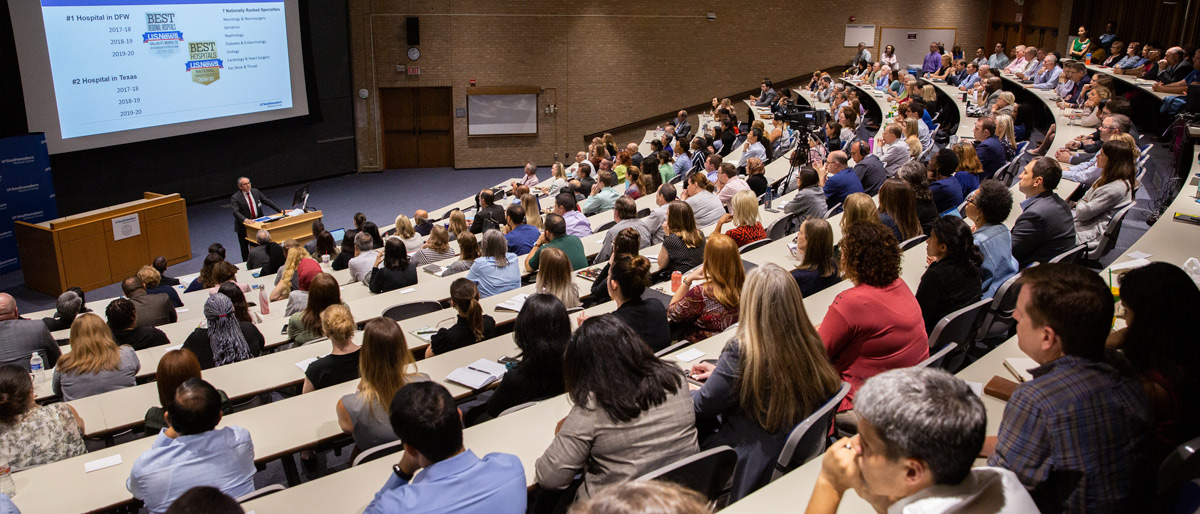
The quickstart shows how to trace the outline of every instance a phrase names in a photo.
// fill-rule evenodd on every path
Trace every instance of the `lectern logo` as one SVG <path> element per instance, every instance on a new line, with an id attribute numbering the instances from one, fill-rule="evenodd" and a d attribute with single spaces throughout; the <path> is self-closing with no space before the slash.
<path id="1" fill-rule="evenodd" d="M 148 47 L 150 54 L 162 58 L 170 57 L 180 51 L 180 44 L 183 40 L 182 32 L 177 30 L 175 13 L 157 12 L 147 12 L 146 16 L 147 30 L 143 35 L 143 43 Z"/>
<path id="2" fill-rule="evenodd" d="M 193 81 L 202 85 L 207 85 L 220 79 L 219 69 L 223 68 L 222 60 L 217 58 L 217 47 L 215 42 L 188 42 L 190 60 L 186 64 L 186 70 L 191 73 Z"/>

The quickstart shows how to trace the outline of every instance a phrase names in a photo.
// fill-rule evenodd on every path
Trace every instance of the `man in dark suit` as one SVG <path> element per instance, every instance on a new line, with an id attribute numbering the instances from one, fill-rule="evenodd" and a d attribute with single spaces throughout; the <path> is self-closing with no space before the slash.
<path id="1" fill-rule="evenodd" d="M 177 314 L 167 294 L 148 294 L 145 289 L 145 284 L 140 278 L 134 276 L 123 280 L 122 289 L 125 296 L 134 304 L 137 317 L 137 327 L 152 327 L 177 322 Z"/>
<path id="2" fill-rule="evenodd" d="M 0 364 L 16 364 L 28 370 L 33 351 L 39 352 L 42 356 L 44 369 L 50 370 L 61 355 L 61 351 L 44 323 L 38 320 L 28 320 L 20 319 L 18 309 L 14 299 L 8 293 L 0 293 Z"/>
<path id="3" fill-rule="evenodd" d="M 179 279 L 165 275 L 168 266 L 168 262 L 164 256 L 158 256 L 153 260 L 152 265 L 160 274 L 160 284 L 168 286 L 175 286 L 180 285 Z"/>
<path id="4" fill-rule="evenodd" d="M 1055 158 L 1041 157 L 1030 162 L 1019 176 L 1019 190 L 1028 198 L 1021 203 L 1023 211 L 1014 224 L 1011 231 L 1012 245 L 1012 254 L 1022 269 L 1034 262 L 1045 263 L 1056 256 L 1073 248 L 1076 240 L 1074 220 L 1070 206 L 1054 192 L 1061 179 L 1061 169 Z"/>
<path id="5" fill-rule="evenodd" d="M 684 110 L 680 110 L 677 115 L 676 119 L 674 120 L 676 127 L 675 131 L 676 137 L 685 142 L 691 133 L 692 128 L 688 120 L 688 113 Z"/>
<path id="6" fill-rule="evenodd" d="M 250 249 L 248 258 L 246 260 L 246 269 L 251 270 L 261 268 L 270 262 L 273 248 L 280 245 L 271 241 L 270 233 L 266 230 L 260 229 L 256 235 L 257 246 Z"/>
<path id="7" fill-rule="evenodd" d="M 973 137 L 979 142 L 976 146 L 976 152 L 983 167 L 983 179 L 993 178 L 995 172 L 1007 162 L 1004 148 L 999 139 L 995 136 L 996 126 L 995 118 L 988 116 L 976 120 Z"/>
<path id="8" fill-rule="evenodd" d="M 283 212 L 276 204 L 258 190 L 252 187 L 250 179 L 241 176 L 238 180 L 238 192 L 231 196 L 231 209 L 235 218 L 235 230 L 238 240 L 242 259 L 246 260 L 249 255 L 249 243 L 246 239 L 246 229 L 244 223 L 247 219 L 254 219 L 264 215 L 262 208 L 263 204 L 279 212 Z"/>
<path id="9" fill-rule="evenodd" d="M 873 196 L 877 194 L 884 181 L 888 178 L 884 163 L 880 160 L 878 156 L 870 152 L 865 141 L 856 141 L 850 144 L 851 155 L 856 164 L 853 169 L 854 174 L 858 176 L 865 193 Z"/>

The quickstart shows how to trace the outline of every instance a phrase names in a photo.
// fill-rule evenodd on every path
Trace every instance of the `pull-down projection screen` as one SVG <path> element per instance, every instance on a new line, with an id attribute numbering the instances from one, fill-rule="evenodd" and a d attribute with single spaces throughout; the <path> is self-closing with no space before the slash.
<path id="1" fill-rule="evenodd" d="M 30 132 L 45 132 L 50 153 L 60 153 L 218 129 L 308 114 L 297 0 L 30 0 L 10 3 Z"/>

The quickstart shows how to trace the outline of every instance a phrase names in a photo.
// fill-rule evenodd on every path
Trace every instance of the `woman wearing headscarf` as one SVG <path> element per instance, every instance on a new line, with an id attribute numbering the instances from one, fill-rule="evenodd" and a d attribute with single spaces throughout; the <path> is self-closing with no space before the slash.
<path id="1" fill-rule="evenodd" d="M 263 336 L 252 322 L 238 321 L 235 315 L 232 301 L 225 295 L 218 293 L 210 296 L 204 306 L 205 323 L 188 336 L 182 347 L 195 353 L 203 369 L 207 369 L 251 358 L 260 355 L 264 344 Z"/>

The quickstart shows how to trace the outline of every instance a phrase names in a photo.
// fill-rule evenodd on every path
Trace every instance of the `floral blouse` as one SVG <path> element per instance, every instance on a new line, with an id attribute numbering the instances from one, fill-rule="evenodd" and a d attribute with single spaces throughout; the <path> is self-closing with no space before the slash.
<path id="1" fill-rule="evenodd" d="M 673 322 L 687 324 L 683 331 L 683 338 L 694 343 L 701 341 L 723 331 L 730 326 L 738 322 L 739 316 L 739 309 L 735 307 L 731 309 L 726 307 L 710 294 L 703 285 L 696 285 L 688 290 L 680 300 L 668 308 L 668 319 Z"/>
<path id="2" fill-rule="evenodd" d="M 752 226 L 746 225 L 733 228 L 724 233 L 734 239 L 738 246 L 740 247 L 753 242 L 765 239 L 767 236 L 761 223 L 757 223 Z"/>
<path id="3" fill-rule="evenodd" d="M 12 424 L 0 424 L 0 448 L 10 456 L 10 465 L 14 468 L 28 468 L 62 460 L 86 453 L 86 448 L 75 420 L 66 403 L 57 403 L 48 405 L 35 407 Z"/>

